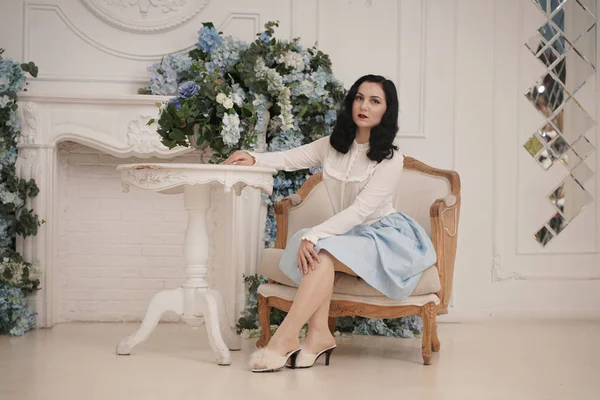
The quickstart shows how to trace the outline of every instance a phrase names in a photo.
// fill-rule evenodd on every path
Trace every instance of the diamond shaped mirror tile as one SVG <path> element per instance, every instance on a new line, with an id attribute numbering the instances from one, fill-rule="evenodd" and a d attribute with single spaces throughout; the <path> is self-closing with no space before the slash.
<path id="1" fill-rule="evenodd" d="M 587 205 L 593 201 L 592 197 L 572 176 L 568 176 L 548 197 L 549 201 L 564 218 L 569 222 L 579 214 Z"/>
<path id="2" fill-rule="evenodd" d="M 580 158 L 585 159 L 594 149 L 593 145 L 591 144 L 587 138 L 583 137 L 582 137 L 574 143 L 572 147 L 574 151 L 575 151 Z"/>
<path id="3" fill-rule="evenodd" d="M 556 114 L 557 127 L 562 137 L 571 145 L 578 140 L 589 131 L 595 125 L 595 121 L 591 117 L 576 100 L 575 98 L 570 98 Z"/>
<path id="4" fill-rule="evenodd" d="M 554 236 L 546 226 L 544 226 L 534 235 L 535 239 L 543 246 L 546 246 Z"/>
<path id="5" fill-rule="evenodd" d="M 582 160 L 571 148 L 562 156 L 561 161 L 568 169 L 569 170 L 571 170 L 577 166 Z"/>
<path id="6" fill-rule="evenodd" d="M 578 183 L 582 186 L 590 179 L 594 176 L 594 173 L 588 166 L 584 161 L 571 170 L 571 175 L 576 179 Z"/>
<path id="7" fill-rule="evenodd" d="M 524 145 L 525 149 L 529 152 L 531 156 L 536 156 L 544 147 L 543 143 L 542 142 L 537 135 L 534 134 Z"/>
<path id="8" fill-rule="evenodd" d="M 543 149 L 536 158 L 536 160 L 541 167 L 545 170 L 547 170 L 558 160 L 558 156 L 551 150 L 549 149 Z"/>
<path id="9" fill-rule="evenodd" d="M 556 154 L 560 157 L 566 153 L 569 149 L 569 146 L 565 140 L 559 135 L 557 135 L 556 139 L 550 143 L 550 147 L 553 151 Z"/>
<path id="10" fill-rule="evenodd" d="M 561 214 L 557 213 L 548 221 L 548 225 L 553 232 L 558 235 L 566 226 L 567 222 Z"/>

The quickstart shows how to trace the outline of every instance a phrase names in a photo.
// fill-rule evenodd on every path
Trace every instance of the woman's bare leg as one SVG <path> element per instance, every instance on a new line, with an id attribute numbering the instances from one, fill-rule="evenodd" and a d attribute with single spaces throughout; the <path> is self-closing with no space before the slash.
<path id="1" fill-rule="evenodd" d="M 327 314 L 333 289 L 334 275 L 334 258 L 325 252 L 319 252 L 320 263 L 316 267 L 303 277 L 298 289 L 292 306 L 286 317 L 273 336 L 267 347 L 282 355 L 298 347 L 299 343 L 298 334 L 301 328 L 308 320 L 319 308 L 323 308 L 325 316 L 325 325 L 327 328 Z"/>
<path id="2" fill-rule="evenodd" d="M 305 347 L 310 353 L 316 353 L 335 344 L 335 339 L 329 329 L 328 323 L 330 303 L 333 290 L 332 290 L 325 300 L 313 315 L 309 318 L 309 332 L 306 340 Z M 351 269 L 337 260 L 327 252 L 322 250 L 319 254 L 320 258 L 325 255 L 333 260 L 334 264 L 334 271 L 341 272 L 351 275 L 358 276 Z"/>

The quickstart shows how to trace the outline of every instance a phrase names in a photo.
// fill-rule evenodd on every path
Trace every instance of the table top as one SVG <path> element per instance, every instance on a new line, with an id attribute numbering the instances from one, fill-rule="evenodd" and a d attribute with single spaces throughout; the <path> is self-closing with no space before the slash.
<path id="1" fill-rule="evenodd" d="M 278 171 L 272 168 L 249 166 L 226 165 L 216 164 L 208 164 L 176 163 L 135 163 L 133 164 L 121 164 L 117 166 L 117 171 L 132 170 L 142 170 L 146 169 L 150 170 L 155 169 L 170 169 L 200 171 L 221 171 L 244 172 L 248 172 L 269 173 L 274 174 Z"/>
<path id="2" fill-rule="evenodd" d="M 155 191 L 170 194 L 182 193 L 185 185 L 221 185 L 227 193 L 233 189 L 239 195 L 244 187 L 248 186 L 256 188 L 271 194 L 273 187 L 273 176 L 277 171 L 271 168 L 248 166 L 218 165 L 211 164 L 160 163 L 138 163 L 117 165 L 117 169 L 121 174 L 123 190 L 127 192 L 130 186 L 141 189 Z"/>

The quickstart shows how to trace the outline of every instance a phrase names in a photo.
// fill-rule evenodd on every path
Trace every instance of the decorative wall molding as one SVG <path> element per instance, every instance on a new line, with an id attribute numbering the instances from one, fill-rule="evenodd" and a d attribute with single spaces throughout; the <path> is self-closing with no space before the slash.
<path id="1" fill-rule="evenodd" d="M 24 102 L 20 102 L 18 112 L 19 118 L 22 124 L 21 129 L 21 134 L 18 139 L 19 143 L 33 144 L 37 142 L 38 134 L 39 111 L 36 102 L 26 101 Z"/>
<path id="2" fill-rule="evenodd" d="M 29 35 L 30 17 L 31 11 L 39 11 L 54 12 L 61 20 L 70 31 L 75 35 L 91 46 L 105 53 L 119 58 L 137 61 L 151 62 L 160 60 L 165 54 L 163 52 L 152 54 L 138 54 L 121 51 L 110 48 L 98 42 L 85 33 L 72 22 L 58 5 L 42 4 L 36 4 L 24 2 L 24 28 L 23 55 L 24 59 L 28 59 L 32 58 L 30 55 L 29 46 L 31 39 Z M 171 52 L 172 53 L 187 52 L 195 46 L 191 45 Z"/>
<path id="3" fill-rule="evenodd" d="M 94 83 L 110 83 L 133 84 L 138 84 L 144 87 L 148 82 L 149 78 L 146 76 L 130 76 L 132 77 L 125 76 L 121 77 L 95 76 L 79 76 L 70 74 L 68 75 L 48 74 L 44 74 L 36 78 L 36 81 L 63 82 L 71 82 Z"/>
<path id="4" fill-rule="evenodd" d="M 197 16 L 208 4 L 210 0 L 111 0 L 80 0 L 95 16 L 106 23 L 123 31 L 135 33 L 147 33 L 154 34 L 172 30 L 188 22 Z"/>
<path id="5" fill-rule="evenodd" d="M 126 133 L 128 146 L 132 149 L 133 152 L 140 154 L 146 154 L 158 151 L 168 151 L 169 149 L 161 143 L 160 137 L 156 132 L 157 127 L 155 123 L 149 126 L 147 124 L 152 117 L 148 116 L 137 116 L 129 122 Z"/>
<path id="6" fill-rule="evenodd" d="M 254 31 L 257 32 L 262 29 L 261 25 L 261 19 L 259 13 L 249 12 L 233 12 L 228 15 L 225 19 L 217 28 L 219 30 L 223 30 L 233 21 L 237 19 L 244 20 L 250 20 L 254 22 Z"/>
<path id="7" fill-rule="evenodd" d="M 172 97 L 168 96 L 142 95 L 99 95 L 77 94 L 56 94 L 48 95 L 25 92 L 19 95 L 20 100 L 19 104 L 23 104 L 24 101 L 33 102 L 40 104 L 44 103 L 63 104 L 107 105 L 149 106 L 155 108 L 156 103 L 166 102 Z M 158 109 L 155 114 L 158 115 Z"/>
<path id="8" fill-rule="evenodd" d="M 398 135 L 404 138 L 411 138 L 426 139 L 426 134 L 424 125 L 425 115 L 425 80 L 426 62 L 427 38 L 426 34 L 428 21 L 427 20 L 427 7 L 428 1 L 421 1 L 421 8 L 420 21 L 421 29 L 420 33 L 421 37 L 421 41 L 419 63 L 419 74 L 418 78 L 419 84 L 418 105 L 418 128 L 415 130 L 403 130 L 401 125 Z M 398 9 L 397 21 L 396 25 L 398 45 L 401 46 L 402 35 L 401 34 L 401 25 L 402 2 L 398 2 Z M 397 55 L 397 60 L 398 70 L 396 80 L 401 87 L 401 70 L 400 66 L 401 60 L 401 52 L 398 48 Z M 367 1 L 367 8 L 372 5 L 370 1 Z"/>

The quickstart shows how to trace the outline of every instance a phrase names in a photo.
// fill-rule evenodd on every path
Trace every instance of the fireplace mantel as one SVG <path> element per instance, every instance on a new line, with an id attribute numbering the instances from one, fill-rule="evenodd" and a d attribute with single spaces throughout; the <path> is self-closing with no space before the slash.
<path id="1" fill-rule="evenodd" d="M 157 104 L 169 100 L 167 96 L 133 95 L 102 96 L 51 94 L 35 94 L 26 92 L 19 95 L 19 114 L 22 126 L 18 146 L 17 175 L 25 179 L 34 178 L 41 193 L 28 204 L 45 222 L 36 236 L 17 240 L 17 249 L 27 261 L 37 263 L 42 271 L 41 290 L 36 294 L 35 303 L 39 327 L 52 327 L 57 321 L 57 299 L 58 277 L 56 261 L 58 208 L 57 199 L 57 145 L 62 142 L 71 141 L 87 146 L 118 158 L 138 157 L 142 159 L 154 157 L 168 159 L 193 152 L 188 148 L 167 149 L 160 141 L 160 137 L 156 132 L 156 125 L 147 126 L 149 120 L 158 116 Z M 224 212 L 219 221 L 225 219 L 221 228 L 227 230 L 228 243 L 212 243 L 211 258 L 215 264 L 225 263 L 232 266 L 230 276 L 221 278 L 227 287 L 221 288 L 232 324 L 244 305 L 244 287 L 241 274 L 255 273 L 259 250 L 262 245 L 266 206 L 262 205 L 259 190 L 249 189 L 239 198 L 225 194 L 215 194 L 211 213 Z M 262 212 L 258 215 L 243 210 L 251 202 L 250 209 L 256 210 L 260 202 Z M 246 226 L 253 234 L 235 232 L 234 226 Z M 239 251 L 220 251 L 221 246 L 237 246 Z"/>

